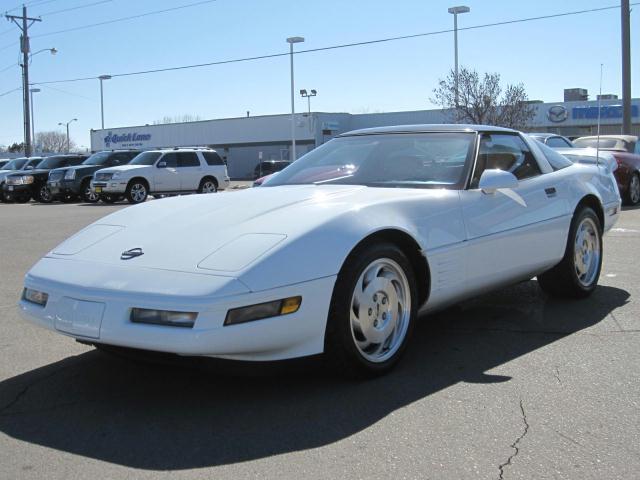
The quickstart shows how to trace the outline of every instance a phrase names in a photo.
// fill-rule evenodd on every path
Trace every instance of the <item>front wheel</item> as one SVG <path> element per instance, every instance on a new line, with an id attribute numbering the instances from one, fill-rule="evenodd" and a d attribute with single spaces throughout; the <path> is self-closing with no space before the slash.
<path id="1" fill-rule="evenodd" d="M 538 276 L 538 283 L 543 290 L 552 296 L 570 298 L 583 298 L 589 296 L 596 288 L 601 270 L 602 260 L 602 229 L 599 218 L 591 208 L 584 207 L 575 214 L 571 224 L 569 235 L 564 257 L 560 263 L 550 270 Z"/>
<path id="2" fill-rule="evenodd" d="M 148 193 L 147 185 L 141 181 L 132 181 L 128 186 L 126 192 L 126 197 L 129 203 L 136 204 L 144 202 L 147 199 Z"/>
<path id="3" fill-rule="evenodd" d="M 414 273 L 405 254 L 393 244 L 383 243 L 365 248 L 350 256 L 339 274 L 333 292 L 325 337 L 325 354 L 334 368 L 350 377 L 369 377 L 385 373 L 393 367 L 402 355 L 410 338 L 417 312 L 417 291 Z"/>
<path id="4" fill-rule="evenodd" d="M 209 178 L 204 178 L 200 183 L 198 190 L 198 193 L 216 193 L 217 191 L 217 185 L 215 181 Z"/>
<path id="5" fill-rule="evenodd" d="M 53 196 L 50 190 L 46 185 L 42 185 L 37 192 L 37 201 L 43 203 L 51 203 L 53 200 Z"/>
<path id="6" fill-rule="evenodd" d="M 99 198 L 99 194 L 98 194 L 91 188 L 90 181 L 86 180 L 82 185 L 81 189 L 81 193 L 83 201 L 87 203 L 94 203 L 98 202 Z"/>
<path id="7" fill-rule="evenodd" d="M 640 175 L 638 172 L 634 172 L 630 178 L 625 200 L 627 204 L 634 206 L 640 203 Z"/>

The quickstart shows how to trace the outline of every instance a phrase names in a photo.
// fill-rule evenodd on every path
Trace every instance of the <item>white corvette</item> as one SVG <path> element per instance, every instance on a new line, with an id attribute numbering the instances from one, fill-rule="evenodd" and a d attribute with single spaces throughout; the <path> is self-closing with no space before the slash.
<path id="1" fill-rule="evenodd" d="M 150 202 L 116 212 L 92 224 L 51 251 L 28 272 L 19 308 L 26 319 L 46 328 L 89 343 L 189 355 L 260 361 L 285 359 L 322 353 L 343 371 L 364 376 L 390 370 L 404 351 L 420 310 L 432 311 L 483 292 L 537 276 L 540 286 L 552 296 L 586 297 L 597 286 L 603 254 L 602 234 L 613 226 L 619 215 L 620 199 L 615 180 L 607 165 L 574 164 L 552 150 L 515 131 L 493 127 L 450 125 L 426 125 L 368 129 L 340 136 L 304 156 L 258 188 L 216 196 L 189 196 Z"/>

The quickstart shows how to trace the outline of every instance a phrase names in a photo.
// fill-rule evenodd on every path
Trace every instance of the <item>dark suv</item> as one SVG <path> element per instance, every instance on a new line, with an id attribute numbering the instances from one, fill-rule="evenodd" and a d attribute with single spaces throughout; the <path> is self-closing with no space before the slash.
<path id="1" fill-rule="evenodd" d="M 47 185 L 54 199 L 58 199 L 64 201 L 72 201 L 80 197 L 84 202 L 96 203 L 99 199 L 99 195 L 91 189 L 90 183 L 93 175 L 96 171 L 105 168 L 118 166 L 127 164 L 136 156 L 141 152 L 133 150 L 122 150 L 120 151 L 103 151 L 93 154 L 80 165 L 63 168 L 58 168 L 50 172 Z"/>
<path id="2" fill-rule="evenodd" d="M 7 176 L 3 187 L 3 193 L 6 200 L 10 201 L 27 202 L 32 198 L 40 202 L 47 203 L 52 201 L 52 196 L 47 186 L 48 174 L 53 169 L 68 166 L 79 165 L 88 157 L 85 155 L 54 155 L 46 158 L 39 163 L 36 169 L 31 170 L 27 173 L 15 173 Z"/>
<path id="3" fill-rule="evenodd" d="M 260 178 L 278 172 L 282 170 L 291 164 L 291 162 L 284 160 L 266 160 L 259 163 L 254 170 L 254 179 Z"/>

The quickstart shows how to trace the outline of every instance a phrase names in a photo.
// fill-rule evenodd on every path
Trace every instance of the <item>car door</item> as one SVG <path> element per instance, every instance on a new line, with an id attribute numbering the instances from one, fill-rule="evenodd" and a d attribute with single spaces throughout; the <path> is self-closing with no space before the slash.
<path id="1" fill-rule="evenodd" d="M 192 152 L 178 152 L 178 169 L 180 181 L 180 190 L 185 191 L 193 191 L 198 189 L 201 180 L 203 176 L 203 169 L 201 165 L 200 160 L 196 152 L 190 151 Z"/>
<path id="2" fill-rule="evenodd" d="M 476 162 L 469 188 L 461 192 L 462 207 L 468 245 L 468 285 L 470 289 L 479 291 L 508 282 L 526 278 L 554 265 L 563 256 L 568 228 L 567 211 L 567 187 L 558 172 L 543 173 L 539 163 L 531 149 L 518 134 L 502 133 L 486 133 L 481 135 Z M 493 193 L 486 193 L 477 187 L 481 176 L 485 169 L 500 169 L 513 173 L 519 180 L 518 187 L 511 189 L 499 189 Z"/>
<path id="3" fill-rule="evenodd" d="M 177 154 L 176 152 L 169 152 L 161 156 L 155 165 L 153 176 L 154 186 L 153 192 L 174 192 L 180 190 L 180 180 L 177 167 L 178 163 Z"/>

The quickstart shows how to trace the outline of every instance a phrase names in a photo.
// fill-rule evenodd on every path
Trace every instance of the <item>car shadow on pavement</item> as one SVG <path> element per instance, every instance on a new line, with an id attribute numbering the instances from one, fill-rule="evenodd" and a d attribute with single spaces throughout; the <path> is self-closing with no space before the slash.
<path id="1" fill-rule="evenodd" d="M 391 374 L 369 381 L 347 381 L 325 371 L 317 361 L 285 362 L 266 370 L 253 365 L 211 361 L 205 368 L 193 369 L 128 361 L 92 350 L 0 382 L 0 431 L 15 439 L 82 456 L 136 468 L 154 470 L 175 470 L 199 468 L 241 462 L 328 445 L 362 431 L 396 410 L 460 382 L 489 383 L 510 381 L 511 377 L 490 374 L 491 369 L 599 323 L 629 299 L 628 291 L 601 285 L 589 299 L 578 301 L 555 301 L 542 294 L 534 280 L 465 303 L 432 316 L 422 317 L 405 357 Z"/>

